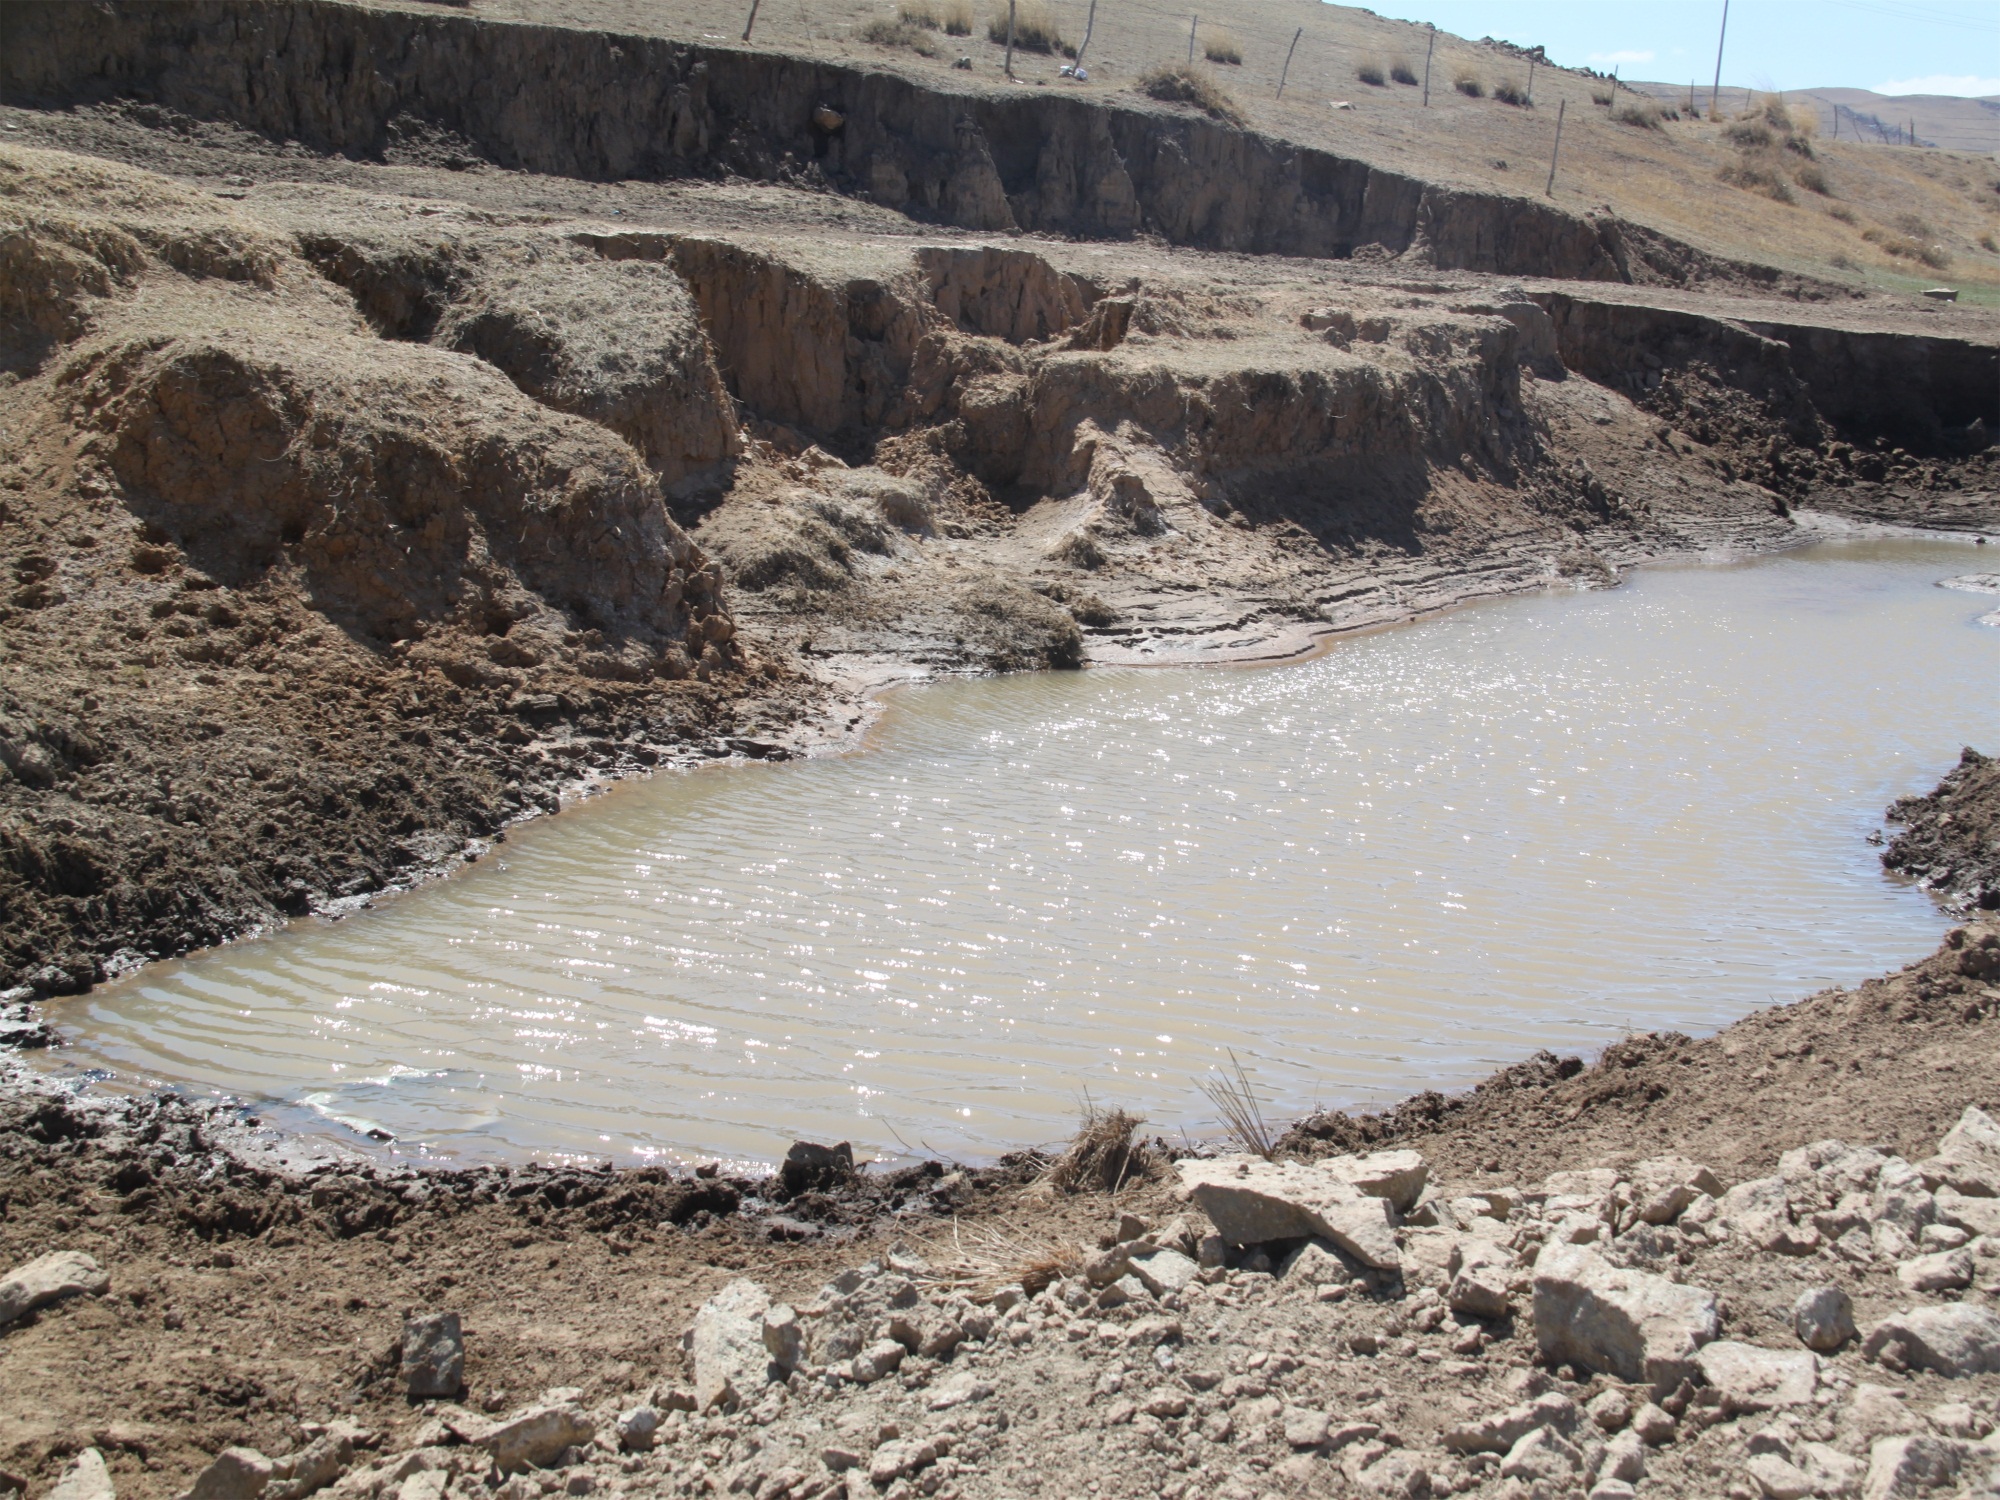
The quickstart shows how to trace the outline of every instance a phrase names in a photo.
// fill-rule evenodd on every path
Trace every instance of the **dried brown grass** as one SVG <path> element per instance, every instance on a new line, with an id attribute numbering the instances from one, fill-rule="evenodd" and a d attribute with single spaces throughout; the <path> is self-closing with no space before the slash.
<path id="1" fill-rule="evenodd" d="M 1229 65 L 1241 65 L 1243 58 L 1240 45 L 1232 32 L 1222 28 L 1206 29 L 1203 36 L 1203 56 L 1210 62 Z"/>
<path id="2" fill-rule="evenodd" d="M 1398 57 L 1391 63 L 1390 76 L 1395 82 L 1410 86 L 1418 85 L 1420 80 L 1411 61 L 1405 57 Z"/>
<path id="3" fill-rule="evenodd" d="M 1137 85 L 1141 92 L 1157 100 L 1191 105 L 1213 118 L 1237 126 L 1246 125 L 1246 117 L 1230 96 L 1204 71 L 1181 65 L 1163 65 L 1143 74 Z"/>
<path id="4" fill-rule="evenodd" d="M 1373 86 L 1386 86 L 1387 76 L 1383 65 L 1378 58 L 1366 57 L 1357 66 L 1356 75 L 1359 80 Z"/>
<path id="5" fill-rule="evenodd" d="M 1231 1049 L 1228 1054 L 1235 1077 L 1220 1073 L 1199 1085 L 1222 1115 L 1229 1137 L 1243 1151 L 1271 1161 L 1275 1148 L 1275 1139 L 1262 1115 L 1260 1106 L 1246 1073 Z"/>
<path id="6" fill-rule="evenodd" d="M 1044 0 L 1018 0 L 1014 13 L 1014 45 L 1017 50 L 1053 55 L 1075 56 L 1075 49 L 1064 41 L 1054 9 Z M 988 40 L 1004 45 L 1008 40 L 1008 10 L 1001 5 L 993 12 L 988 24 Z"/>
<path id="7" fill-rule="evenodd" d="M 1121 1109 L 1102 1109 L 1086 1098 L 1079 1129 L 1065 1150 L 1050 1162 L 1034 1186 L 1043 1193 L 1091 1191 L 1116 1192 L 1127 1183 L 1149 1177 L 1153 1168 L 1150 1152 L 1132 1140 L 1134 1133 L 1145 1121 Z"/>
<path id="8" fill-rule="evenodd" d="M 1485 85 L 1475 69 L 1461 65 L 1453 74 L 1453 86 L 1460 93 L 1473 98 L 1485 97 Z"/>
<path id="9" fill-rule="evenodd" d="M 1031 1297 L 1060 1279 L 1077 1274 L 1081 1268 L 1081 1246 L 1076 1242 L 1048 1232 L 1005 1228 L 990 1224 L 963 1226 L 954 1220 L 949 1234 L 919 1240 L 918 1247 L 930 1269 L 914 1278 L 926 1285 L 965 1293 L 978 1300 L 986 1300 L 1002 1287 L 1017 1284 Z"/>

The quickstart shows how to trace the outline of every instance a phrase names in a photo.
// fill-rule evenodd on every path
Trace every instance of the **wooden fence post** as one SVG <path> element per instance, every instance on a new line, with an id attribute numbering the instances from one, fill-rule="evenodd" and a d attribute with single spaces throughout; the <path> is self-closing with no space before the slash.
<path id="1" fill-rule="evenodd" d="M 1299 40 L 1302 35 L 1303 27 L 1296 30 L 1286 57 L 1276 95 L 1277 98 L 1281 98 L 1288 74 L 1289 66 Z"/>
<path id="2" fill-rule="evenodd" d="M 1198 13 L 1191 16 L 1187 61 L 1189 66 L 1193 65 L 1196 37 L 1196 31 L 1198 24 Z"/>
<path id="3" fill-rule="evenodd" d="M 1552 197 L 1560 146 L 1560 140 L 1566 108 L 1566 99 L 1559 101 L 1559 116 L 1552 153 L 1551 163 L 1545 195 Z"/>
<path id="4" fill-rule="evenodd" d="M 1097 0 L 1091 0 L 1086 26 L 1086 32 L 1082 43 L 1079 47 L 1076 55 L 1072 62 L 1072 66 L 1079 69 L 1083 66 L 1083 61 L 1094 32 L 1094 23 Z"/>
<path id="5" fill-rule="evenodd" d="M 1434 52 L 1436 29 L 1434 23 L 1430 28 L 1430 34 L 1426 57 L 1423 90 L 1423 106 L 1428 107 L 1430 87 L 1432 53 Z"/>
<path id="6" fill-rule="evenodd" d="M 1012 63 L 1015 46 L 1016 24 L 1016 0 L 1009 0 L 1007 40 L 1004 69 L 1008 79 L 1013 79 Z"/>
<path id="7" fill-rule="evenodd" d="M 742 36 L 742 41 L 747 43 L 751 40 L 751 36 L 761 0 L 753 0 Z"/>

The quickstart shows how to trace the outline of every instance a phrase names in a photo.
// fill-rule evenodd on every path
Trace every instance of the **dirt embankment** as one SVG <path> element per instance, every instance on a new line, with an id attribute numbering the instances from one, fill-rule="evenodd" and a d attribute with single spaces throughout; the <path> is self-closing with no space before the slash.
<path id="1" fill-rule="evenodd" d="M 1967 913 L 2000 909 L 2000 762 L 1966 746 L 1959 763 L 1930 794 L 1899 799 L 1885 814 L 1891 825 L 1901 825 L 1882 854 L 1886 869 L 1916 879 L 1951 910 Z"/>
<path id="2" fill-rule="evenodd" d="M 551 1400 L 593 1413 L 608 1446 L 541 1454 L 555 1481 L 687 1495 L 744 1487 L 794 1498 L 840 1492 L 842 1452 L 859 1452 L 865 1494 L 914 1493 L 867 1479 L 869 1457 L 895 1440 L 945 1438 L 938 1494 L 1108 1494 L 1341 1493 L 1342 1472 L 1394 1460 L 1427 1471 L 1432 1492 L 1506 1493 L 1503 1478 L 1450 1430 L 1553 1390 L 1576 1402 L 1663 1400 L 1679 1420 L 1647 1440 L 1645 1494 L 1721 1495 L 1763 1418 L 1733 1407 L 1711 1380 L 1662 1387 L 1579 1356 L 1539 1354 L 1535 1309 L 1501 1264 L 1503 1311 L 1448 1308 L 1439 1228 L 1405 1228 L 1401 1274 L 1374 1272 L 1331 1250 L 1280 1277 L 1259 1245 L 1232 1251 L 1208 1287 L 1101 1294 L 1082 1272 L 1128 1214 L 1169 1242 L 1201 1216 L 1173 1200 L 1165 1141 L 1115 1195 L 1028 1191 L 1037 1163 L 972 1172 L 934 1163 L 854 1181 L 826 1162 L 763 1181 L 587 1169 L 425 1172 L 336 1159 L 301 1177 L 278 1169 L 270 1134 L 226 1111 L 169 1099 L 80 1101 L 40 1085 L 0 1102 L 0 1267 L 58 1249 L 88 1254 L 109 1274 L 109 1292 L 56 1303 L 0 1332 L 0 1379 L 9 1414 L 0 1463 L 38 1496 L 78 1453 L 94 1448 L 132 1500 L 176 1495 L 229 1444 L 284 1456 L 341 1421 L 365 1435 L 338 1496 L 383 1493 L 420 1469 L 455 1495 L 488 1494 L 477 1424 Z M 1898 1266 L 1967 1238 L 1940 1218 L 1917 1244 L 1916 1197 L 1835 1200 L 1799 1176 L 1794 1148 L 1836 1137 L 1883 1159 L 1924 1162 L 1967 1104 L 2000 1096 L 2000 932 L 1970 927 L 1902 973 L 1754 1015 L 1712 1038 L 1634 1036 L 1592 1063 L 1540 1056 L 1459 1097 L 1421 1096 L 1382 1118 L 1313 1117 L 1292 1129 L 1280 1149 L 1302 1161 L 1344 1150 L 1415 1147 L 1429 1162 L 1426 1221 L 1512 1203 L 1472 1238 L 1554 1232 L 1544 1192 L 1575 1209 L 1645 1160 L 1677 1155 L 1683 1173 L 1725 1186 L 1786 1173 L 1777 1220 L 1754 1184 L 1692 1229 L 1646 1223 L 1595 1243 L 1621 1265 L 1720 1292 L 1723 1338 L 1795 1352 L 1791 1305 L 1799 1289 L 1829 1283 L 1850 1297 L 1859 1327 L 1907 1306 L 1984 1296 L 1956 1290 L 1917 1296 Z M 963 1345 L 908 1354 L 894 1379 L 852 1380 L 817 1326 L 807 1376 L 741 1397 L 741 1410 L 670 1415 L 654 1450 L 620 1452 L 615 1416 L 649 1403 L 670 1414 L 691 1383 L 681 1334 L 702 1304 L 739 1275 L 802 1308 L 824 1283 L 899 1244 L 942 1265 L 972 1250 L 979 1275 L 920 1284 L 924 1295 L 884 1290 L 914 1343 L 948 1317 Z M 1827 1401 L 1795 1415 L 1786 1443 L 1830 1442 L 1864 1469 L 1873 1443 L 1911 1426 L 1872 1426 L 1866 1401 L 1887 1400 L 1921 1432 L 1931 1407 L 1992 1398 L 1994 1378 L 1953 1379 L 1870 1357 L 1847 1341 L 1820 1370 Z M 407 1309 L 457 1312 L 465 1343 L 463 1409 L 409 1401 L 399 1357 Z M 1009 1315 L 990 1288 L 1018 1277 L 1053 1296 Z M 1972 1197 L 1944 1212 L 1974 1219 L 1994 1200 Z"/>

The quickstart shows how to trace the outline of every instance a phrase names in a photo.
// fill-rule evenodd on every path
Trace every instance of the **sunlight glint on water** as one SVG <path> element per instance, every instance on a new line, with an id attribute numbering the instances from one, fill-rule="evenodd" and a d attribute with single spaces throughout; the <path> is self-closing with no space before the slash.
<path id="1" fill-rule="evenodd" d="M 1944 924 L 1927 896 L 1886 880 L 1865 837 L 1892 796 L 1929 787 L 1968 741 L 1992 748 L 2000 721 L 2000 632 L 1971 623 L 1993 601 L 1933 586 L 1985 558 L 1962 544 L 1844 543 L 1756 563 L 1640 572 L 1615 592 L 1509 600 L 1342 643 L 1312 663 L 1274 669 L 1056 674 L 943 684 L 900 695 L 866 755 L 774 766 L 720 767 L 623 786 L 577 812 L 517 832 L 495 859 L 374 911 L 165 965 L 60 1007 L 74 1046 L 50 1062 L 245 1094 L 287 1120 L 390 1129 L 405 1147 L 469 1157 L 530 1154 L 770 1158 L 799 1136 L 976 1158 L 1068 1133 L 1081 1095 L 1135 1107 L 1161 1129 L 1215 1127 L 1194 1080 L 1232 1046 L 1279 1117 L 1321 1103 L 1382 1104 L 1423 1086 L 1455 1087 L 1539 1047 L 1595 1050 L 1629 1028 L 1714 1029 L 1755 1007 L 1875 973 L 1925 952 Z"/>

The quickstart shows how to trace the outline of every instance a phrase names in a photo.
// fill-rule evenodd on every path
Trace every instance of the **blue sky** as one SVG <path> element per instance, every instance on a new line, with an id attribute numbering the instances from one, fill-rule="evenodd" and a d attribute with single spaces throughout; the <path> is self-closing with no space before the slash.
<path id="1" fill-rule="evenodd" d="M 1993 0 L 1730 0 L 1723 83 L 1766 90 L 1853 86 L 1888 93 L 2000 94 L 2000 4 Z M 1527 46 L 1542 44 L 1556 63 L 1587 66 L 1637 79 L 1708 82 L 1713 76 L 1722 0 L 1372 0 L 1371 8 L 1388 17 L 1425 22 L 1473 40 L 1488 35 Z"/>

